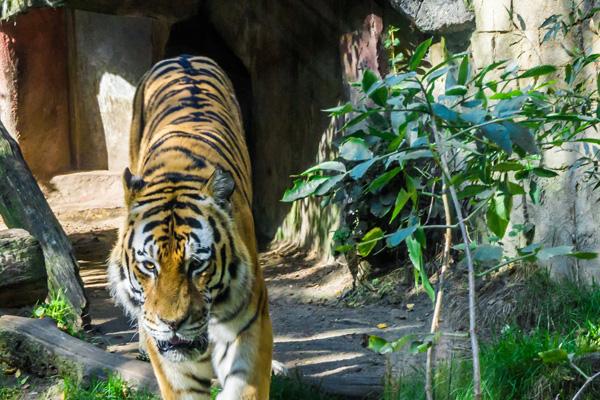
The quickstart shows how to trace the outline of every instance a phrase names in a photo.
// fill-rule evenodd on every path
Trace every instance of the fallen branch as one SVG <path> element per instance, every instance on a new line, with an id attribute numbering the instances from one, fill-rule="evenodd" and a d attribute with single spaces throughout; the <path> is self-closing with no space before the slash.
<path id="1" fill-rule="evenodd" d="M 582 398 L 583 394 L 587 388 L 594 380 L 600 376 L 600 372 L 597 372 L 597 373 L 587 378 L 586 382 L 583 385 L 578 391 L 572 399 L 573 400 L 578 400 Z"/>
<path id="2" fill-rule="evenodd" d="M 435 306 L 431 324 L 431 334 L 436 334 L 439 328 L 439 322 L 443 300 L 444 292 L 445 278 L 446 272 L 449 267 L 450 259 L 450 250 L 452 234 L 452 227 L 447 227 L 445 234 L 445 239 L 442 258 L 442 265 L 439 276 L 438 287 Z M 426 379 L 425 388 L 427 400 L 433 400 L 433 345 L 427 349 L 426 370 Z M 446 179 L 443 176 L 442 198 L 444 209 L 445 220 L 447 225 L 451 225 L 451 215 L 447 191 Z"/>

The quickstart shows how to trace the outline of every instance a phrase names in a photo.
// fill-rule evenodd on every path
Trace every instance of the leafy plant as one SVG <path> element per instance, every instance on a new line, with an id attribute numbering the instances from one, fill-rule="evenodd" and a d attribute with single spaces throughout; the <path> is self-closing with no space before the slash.
<path id="1" fill-rule="evenodd" d="M 77 317 L 67 300 L 61 288 L 58 291 L 50 293 L 47 300 L 43 304 L 38 304 L 33 308 L 32 315 L 33 317 L 40 318 L 48 317 L 52 319 L 56 322 L 58 328 L 68 333 L 73 336 L 81 337 L 82 333 L 78 328 L 76 324 Z"/>
<path id="2" fill-rule="evenodd" d="M 95 379 L 87 388 L 81 387 L 81 385 L 68 378 L 64 380 L 64 394 L 64 400 L 156 400 L 160 399 L 160 397 L 150 393 L 133 390 L 129 386 L 123 379 L 115 375 L 110 375 L 105 379 Z"/>
<path id="3" fill-rule="evenodd" d="M 597 352 L 599 318 L 597 312 L 600 300 L 600 288 L 596 286 L 582 286 L 570 281 L 555 282 L 546 273 L 538 271 L 525 281 L 524 290 L 516 299 L 520 306 L 497 335 L 481 346 L 483 399 L 523 399 L 542 400 L 554 398 L 560 393 L 560 398 L 571 399 L 584 379 L 570 364 L 569 355 L 584 373 L 589 374 L 594 366 L 585 362 L 586 354 Z M 461 400 L 473 400 L 470 360 L 455 358 L 436 367 L 434 392 L 436 399 Z M 385 400 L 408 400 L 425 398 L 423 371 L 418 369 L 412 373 L 393 379 L 387 378 Z M 589 389 L 584 398 L 591 400 L 600 397 L 600 390 L 596 386 Z"/>
<path id="4" fill-rule="evenodd" d="M 442 226 L 430 223 L 437 216 L 442 218 L 440 202 L 444 178 L 456 189 L 460 205 L 467 213 L 464 219 L 468 224 L 484 219 L 489 231 L 479 236 L 480 243 L 474 244 L 475 251 L 475 262 L 482 266 L 510 261 L 503 253 L 503 240 L 509 231 L 511 214 L 515 197 L 534 204 L 540 202 L 540 181 L 558 176 L 558 172 L 544 165 L 541 153 L 573 142 L 594 148 L 600 141 L 583 137 L 582 133 L 599 122 L 594 111 L 597 92 L 590 93 L 585 99 L 573 100 L 569 84 L 575 82 L 585 66 L 597 59 L 595 55 L 583 56 L 575 67 L 570 67 L 565 88 L 559 88 L 555 81 L 544 79 L 558 71 L 553 65 L 541 65 L 521 72 L 516 65 L 503 62 L 494 63 L 477 72 L 473 70 L 468 53 L 454 55 L 420 75 L 416 73 L 433 41 L 427 40 L 418 46 L 407 64 L 406 71 L 379 79 L 375 73 L 367 70 L 357 88 L 364 94 L 358 104 L 346 104 L 326 110 L 333 117 L 346 118 L 337 158 L 309 168 L 294 180 L 293 187 L 284 192 L 283 201 L 294 201 L 310 196 L 324 197 L 323 204 L 338 203 L 343 204 L 347 223 L 336 235 L 338 252 L 355 251 L 361 258 L 381 250 L 394 248 L 405 243 L 415 270 L 415 277 L 433 299 L 433 291 L 421 261 L 427 242 L 425 230 L 457 225 L 447 221 Z M 543 249 L 537 244 L 519 250 L 519 259 L 532 260 L 560 255 L 569 255 L 584 258 L 594 255 L 580 253 L 572 248 Z M 441 154 L 448 154 L 450 175 L 445 177 L 441 165 Z M 443 144 L 436 142 L 434 134 L 437 130 L 443 137 Z"/>
<path id="5" fill-rule="evenodd" d="M 453 248 L 465 257 L 469 270 L 470 331 L 472 339 L 475 375 L 478 376 L 477 343 L 475 336 L 475 267 L 480 277 L 518 260 L 530 261 L 545 260 L 557 256 L 570 256 L 587 259 L 596 255 L 568 246 L 545 248 L 537 242 L 518 249 L 515 254 L 505 254 L 504 247 L 506 234 L 525 229 L 531 239 L 534 227 L 530 224 L 509 230 L 515 197 L 524 203 L 538 204 L 541 198 L 540 181 L 554 178 L 560 173 L 544 164 L 543 153 L 569 145 L 598 146 L 600 140 L 585 137 L 585 132 L 598 125 L 598 90 L 581 93 L 585 88 L 584 67 L 598 59 L 598 55 L 579 54 L 575 65 L 565 67 L 565 82 L 550 79 L 558 75 L 558 68 L 552 65 L 541 65 L 522 71 L 515 63 L 495 62 L 477 71 L 472 67 L 469 53 L 448 55 L 444 61 L 422 72 L 423 62 L 433 42 L 430 38 L 416 47 L 404 69 L 380 79 L 375 72 L 367 70 L 355 86 L 362 96 L 356 104 L 345 104 L 326 110 L 331 116 L 345 120 L 338 146 L 338 157 L 311 167 L 298 176 L 283 197 L 283 201 L 295 201 L 311 196 L 323 197 L 323 205 L 334 203 L 342 204 L 344 211 L 343 233 L 336 235 L 338 252 L 365 258 L 374 253 L 404 245 L 414 269 L 415 285 L 420 285 L 433 301 L 436 295 L 425 269 L 424 251 L 428 246 L 426 230 L 460 228 L 461 244 Z M 453 214 L 440 204 L 449 197 L 452 201 Z M 486 231 L 476 228 L 480 221 L 485 221 Z M 476 378 L 475 392 L 479 392 L 479 384 Z"/>

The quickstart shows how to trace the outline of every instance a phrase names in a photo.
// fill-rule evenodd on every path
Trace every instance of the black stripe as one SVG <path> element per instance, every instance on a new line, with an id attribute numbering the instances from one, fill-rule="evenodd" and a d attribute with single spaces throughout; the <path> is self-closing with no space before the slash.
<path id="1" fill-rule="evenodd" d="M 231 280 L 233 280 L 237 279 L 238 269 L 238 262 L 235 261 L 237 260 L 233 260 L 228 266 L 228 270 Z"/>
<path id="2" fill-rule="evenodd" d="M 213 217 L 212 216 L 208 216 L 208 221 L 213 231 L 214 238 L 214 242 L 219 243 L 221 242 L 221 235 L 219 230 L 216 225 L 216 223 Z"/>
<path id="3" fill-rule="evenodd" d="M 192 373 L 186 373 L 185 376 L 190 379 L 192 380 L 199 385 L 204 388 L 210 388 L 211 386 L 211 381 L 209 378 L 205 378 L 199 377 L 195 375 Z"/>
<path id="4" fill-rule="evenodd" d="M 228 300 L 230 292 L 230 287 L 227 287 L 217 295 L 214 300 L 214 305 L 219 305 Z"/>
<path id="5" fill-rule="evenodd" d="M 189 174 L 185 174 L 177 172 L 168 172 L 153 177 L 157 180 L 151 182 L 151 185 L 167 182 L 176 184 L 183 182 L 188 183 L 195 182 L 202 183 L 206 183 L 208 179 Z"/>
<path id="6" fill-rule="evenodd" d="M 247 375 L 248 373 L 248 371 L 244 369 L 240 368 L 238 368 L 229 372 L 224 379 L 223 383 L 222 381 L 222 386 L 225 386 L 226 383 L 228 378 L 231 376 L 240 375 Z"/>
<path id="7" fill-rule="evenodd" d="M 250 328 L 252 324 L 256 321 L 263 307 L 263 298 L 264 290 L 261 290 L 259 299 L 257 303 L 257 307 L 255 312 L 251 319 L 246 323 L 238 333 L 237 336 L 238 337 L 244 332 Z"/>
<path id="8" fill-rule="evenodd" d="M 231 344 L 230 342 L 227 342 L 225 348 L 225 349 L 218 363 L 219 365 L 223 362 L 226 357 Z"/>

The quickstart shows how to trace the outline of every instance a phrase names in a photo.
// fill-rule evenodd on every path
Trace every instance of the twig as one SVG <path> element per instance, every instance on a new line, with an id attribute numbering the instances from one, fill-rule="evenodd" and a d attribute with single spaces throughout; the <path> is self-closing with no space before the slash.
<path id="1" fill-rule="evenodd" d="M 460 228 L 463 241 L 465 245 L 465 252 L 468 269 L 468 287 L 469 291 L 468 295 L 469 305 L 469 331 L 470 335 L 473 361 L 473 391 L 475 400 L 481 400 L 481 380 L 479 354 L 479 348 L 476 330 L 476 310 L 475 287 L 475 276 L 474 267 L 466 225 L 463 219 L 462 209 L 454 186 L 451 183 L 448 187 Z M 435 119 L 432 124 L 436 144 L 439 150 L 442 171 L 448 181 L 450 174 L 442 135 L 438 132 Z"/>
<path id="2" fill-rule="evenodd" d="M 450 263 L 450 250 L 452 234 L 452 227 L 447 227 L 445 234 L 445 239 L 442 258 L 442 266 L 439 277 L 438 288 L 430 332 L 434 335 L 439 328 L 439 322 L 443 300 L 445 279 L 445 275 Z M 427 349 L 426 370 L 426 379 L 425 388 L 427 400 L 433 400 L 433 345 Z M 443 176 L 442 198 L 446 224 L 451 225 L 451 215 L 447 191 L 446 178 Z"/>
<path id="3" fill-rule="evenodd" d="M 578 391 L 572 399 L 573 400 L 578 400 L 582 397 L 584 392 L 587 388 L 596 378 L 600 376 L 600 372 L 597 372 L 586 380 L 586 381 L 583 385 Z"/>

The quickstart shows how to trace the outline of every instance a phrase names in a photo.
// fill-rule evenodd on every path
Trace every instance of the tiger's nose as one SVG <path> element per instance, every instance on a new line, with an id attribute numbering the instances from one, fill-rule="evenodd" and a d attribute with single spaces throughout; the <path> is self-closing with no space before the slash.
<path id="1" fill-rule="evenodd" d="M 181 326 L 185 319 L 173 320 L 167 320 L 160 318 L 158 319 L 162 320 L 160 321 L 169 327 L 172 331 L 176 332 Z"/>

